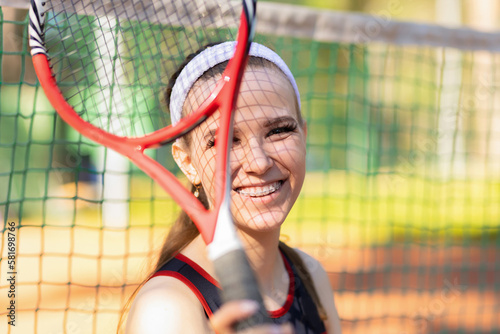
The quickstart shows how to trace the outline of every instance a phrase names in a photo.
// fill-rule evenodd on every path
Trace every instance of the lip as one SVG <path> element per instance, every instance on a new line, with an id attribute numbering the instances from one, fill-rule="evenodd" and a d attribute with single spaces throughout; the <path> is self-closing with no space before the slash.
<path id="1" fill-rule="evenodd" d="M 244 186 L 234 188 L 233 191 L 239 196 L 240 196 L 246 200 L 262 203 L 266 203 L 271 201 L 278 197 L 282 190 L 287 180 L 277 180 L 277 181 L 255 184 Z M 244 190 L 247 189 L 247 192 Z M 249 189 L 254 188 L 251 190 Z"/>

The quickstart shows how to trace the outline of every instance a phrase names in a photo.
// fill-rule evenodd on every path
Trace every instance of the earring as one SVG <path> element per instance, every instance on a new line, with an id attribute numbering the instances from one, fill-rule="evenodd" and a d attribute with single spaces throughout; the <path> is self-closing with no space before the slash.
<path id="1" fill-rule="evenodd" d="M 199 185 L 193 185 L 195 186 L 195 190 L 194 193 L 193 193 L 196 198 L 200 197 L 199 196 L 199 190 L 201 186 L 201 184 L 197 184 Z"/>

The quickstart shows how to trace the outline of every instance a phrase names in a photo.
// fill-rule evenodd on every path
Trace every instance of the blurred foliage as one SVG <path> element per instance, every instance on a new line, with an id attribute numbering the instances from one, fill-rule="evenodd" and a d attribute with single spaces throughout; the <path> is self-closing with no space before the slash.
<path id="1" fill-rule="evenodd" d="M 461 15 L 461 24 L 467 26 L 477 29 L 496 30 L 500 29 L 500 3 L 496 0 L 483 0 L 479 1 L 471 0 L 369 0 L 259 0 L 262 2 L 270 2 L 281 3 L 341 11 L 357 12 L 365 14 L 383 16 L 381 17 L 399 20 L 430 23 L 434 23 L 438 22 L 436 9 L 438 1 L 442 1 L 446 7 L 454 4 L 455 8 L 446 12 L 439 12 L 441 19 L 447 15 L 458 11 Z M 478 9 L 478 3 L 481 3 L 481 9 Z"/>
<path id="2" fill-rule="evenodd" d="M 264 2 L 271 2 L 282 3 L 334 10 L 343 11 L 358 12 L 367 14 L 378 15 L 395 19 L 406 20 L 430 22 L 434 21 L 435 4 L 436 0 L 422 0 L 418 1 L 410 0 L 260 0 Z"/>

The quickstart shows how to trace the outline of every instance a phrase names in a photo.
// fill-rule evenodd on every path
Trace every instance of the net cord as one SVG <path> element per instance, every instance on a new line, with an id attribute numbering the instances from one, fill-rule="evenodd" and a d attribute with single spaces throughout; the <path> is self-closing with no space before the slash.
<path id="1" fill-rule="evenodd" d="M 400 45 L 423 45 L 454 48 L 462 50 L 487 50 L 493 52 L 500 52 L 500 31 L 490 32 L 485 32 L 467 28 L 450 28 L 437 25 L 398 21 L 390 18 L 372 15 L 348 13 L 321 9 L 314 9 L 302 6 L 262 2 L 257 9 L 259 20 L 256 32 L 260 34 L 277 34 L 283 36 L 310 39 L 323 42 L 363 43 L 379 42 Z M 29 0 L 0 0 L 0 6 L 29 9 Z M 241 5 L 236 3 L 235 8 Z"/>

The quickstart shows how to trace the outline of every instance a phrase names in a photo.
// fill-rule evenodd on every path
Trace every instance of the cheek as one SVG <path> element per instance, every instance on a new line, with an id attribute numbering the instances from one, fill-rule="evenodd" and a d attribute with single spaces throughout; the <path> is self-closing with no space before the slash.
<path id="1" fill-rule="evenodd" d="M 299 178 L 305 174 L 306 160 L 306 153 L 305 144 L 299 139 L 295 139 L 284 143 L 283 143 L 276 148 L 277 155 L 276 153 L 277 158 L 281 164 L 293 174 L 293 176 Z"/>
<path id="2" fill-rule="evenodd" d="M 203 154 L 199 156 L 195 164 L 195 168 L 200 176 L 202 184 L 206 192 L 209 199 L 213 198 L 215 191 L 215 169 L 216 167 L 215 154 L 210 151 L 208 151 Z"/>

